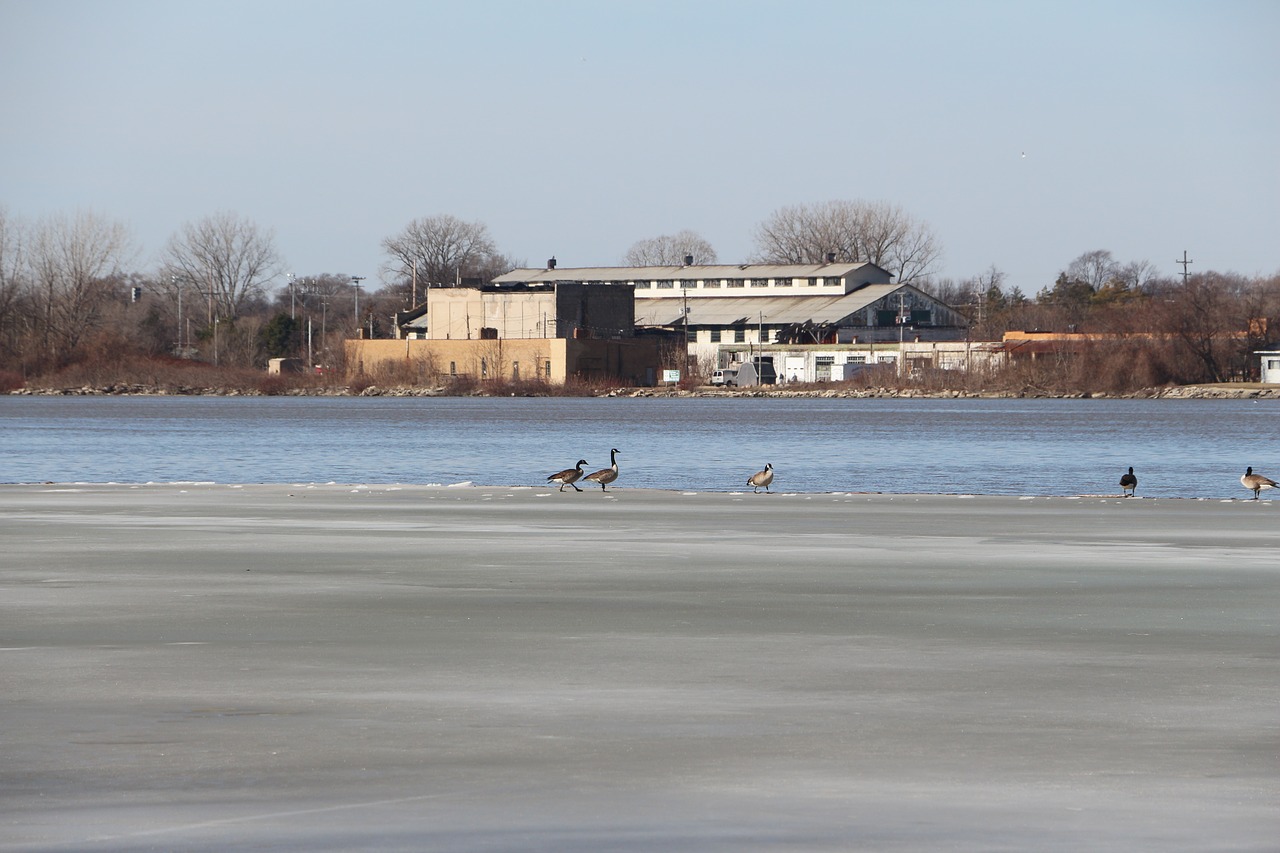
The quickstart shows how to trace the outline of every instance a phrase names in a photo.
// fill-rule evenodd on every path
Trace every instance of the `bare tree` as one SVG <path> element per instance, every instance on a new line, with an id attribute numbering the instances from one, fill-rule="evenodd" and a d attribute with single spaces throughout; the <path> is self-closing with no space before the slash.
<path id="1" fill-rule="evenodd" d="M 89 212 L 79 212 L 72 217 L 53 216 L 37 224 L 32 231 L 26 258 L 29 295 L 42 354 L 57 360 L 69 356 L 85 334 L 93 330 L 101 319 L 103 308 L 116 291 L 112 279 L 132 257 L 132 245 L 126 226 Z"/>
<path id="2" fill-rule="evenodd" d="M 1121 269 L 1120 265 L 1113 257 L 1111 252 L 1106 250 L 1093 250 L 1082 254 L 1072 261 L 1063 273 L 1067 281 L 1087 285 L 1092 291 L 1096 292 L 1116 279 Z"/>
<path id="3" fill-rule="evenodd" d="M 225 211 L 185 225 L 169 241 L 164 252 L 162 279 L 171 281 L 174 287 L 193 288 L 207 299 L 212 318 L 234 319 L 252 303 L 264 298 L 268 285 L 281 271 L 281 262 L 275 246 L 273 232 L 263 230 L 246 218 Z"/>
<path id="4" fill-rule="evenodd" d="M 1181 349 L 1200 366 L 1200 376 L 1188 378 L 1221 383 L 1231 377 L 1236 359 L 1250 321 L 1260 308 L 1260 304 L 1249 291 L 1248 283 L 1238 277 L 1209 272 L 1191 276 L 1184 282 L 1171 288 L 1168 298 L 1158 301 L 1160 325 L 1177 340 Z"/>
<path id="5" fill-rule="evenodd" d="M 20 331 L 19 305 L 24 265 L 22 228 L 16 221 L 10 218 L 5 208 L 0 207 L 0 354 L 15 355 L 19 348 L 18 339 Z"/>
<path id="6" fill-rule="evenodd" d="M 840 261 L 873 263 L 894 274 L 899 283 L 921 282 L 930 275 L 941 254 L 940 245 L 928 226 L 914 219 L 899 207 L 881 202 L 849 201 L 831 201 L 814 205 L 800 205 L 781 208 L 757 227 L 755 235 L 756 253 L 754 260 L 765 263 L 822 263 L 830 252 Z"/>
<path id="7" fill-rule="evenodd" d="M 465 222 L 451 215 L 439 215 L 412 220 L 401 233 L 383 240 L 382 245 L 388 257 L 382 268 L 384 282 L 390 285 L 400 285 L 416 280 L 420 286 L 453 286 L 464 278 L 478 278 L 488 273 L 500 255 L 485 225 L 478 222 Z"/>
<path id="8" fill-rule="evenodd" d="M 717 262 L 717 254 L 709 242 L 696 232 L 685 229 L 673 235 L 665 235 L 638 241 L 629 248 L 624 256 L 623 263 L 628 266 L 678 266 L 684 264 L 686 257 L 691 257 L 693 264 L 713 264 Z"/>
<path id="9" fill-rule="evenodd" d="M 1118 280 L 1123 281 L 1126 287 L 1136 292 L 1150 294 L 1157 280 L 1158 272 L 1150 261 L 1142 260 L 1127 263 L 1119 267 L 1116 273 Z"/>

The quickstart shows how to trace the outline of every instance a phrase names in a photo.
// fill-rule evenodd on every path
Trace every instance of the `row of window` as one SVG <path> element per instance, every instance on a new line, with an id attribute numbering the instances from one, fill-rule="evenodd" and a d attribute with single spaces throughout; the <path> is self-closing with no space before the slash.
<path id="1" fill-rule="evenodd" d="M 746 330 L 742 328 L 725 329 L 713 328 L 709 330 L 710 342 L 715 343 L 746 343 Z M 776 331 L 766 328 L 763 333 L 766 343 L 771 337 L 776 338 Z M 696 342 L 697 330 L 691 330 L 688 334 L 689 342 Z"/>
<path id="2" fill-rule="evenodd" d="M 708 289 L 727 288 L 750 288 L 807 286 L 841 286 L 841 279 L 837 278 L 828 279 L 817 277 L 800 279 L 769 279 L 763 278 L 707 280 L 676 280 L 640 281 L 634 282 L 635 287 L 640 290 L 653 288 L 665 289 L 704 288 Z"/>

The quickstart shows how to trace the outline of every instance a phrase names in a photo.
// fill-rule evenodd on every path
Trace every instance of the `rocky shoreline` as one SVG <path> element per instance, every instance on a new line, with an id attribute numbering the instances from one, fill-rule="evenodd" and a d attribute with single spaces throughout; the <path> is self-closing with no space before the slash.
<path id="1" fill-rule="evenodd" d="M 890 399 L 1280 399 L 1280 386 L 1256 383 L 1219 384 L 1146 388 L 1124 394 L 1061 391 L 1033 388 L 1014 390 L 938 390 L 911 388 L 755 388 L 731 389 L 704 387 L 692 389 L 637 388 L 629 387 L 602 389 L 576 396 L 618 397 L 761 398 Z M 257 389 L 222 387 L 164 387 L 120 383 L 111 385 L 68 388 L 25 388 L 9 391 L 10 396 L 202 396 L 438 397 L 449 396 L 508 396 L 484 391 L 452 392 L 446 387 L 370 386 L 357 390 L 341 386 L 321 388 L 296 388 L 267 392 Z M 511 392 L 509 396 L 551 396 L 543 394 Z"/>

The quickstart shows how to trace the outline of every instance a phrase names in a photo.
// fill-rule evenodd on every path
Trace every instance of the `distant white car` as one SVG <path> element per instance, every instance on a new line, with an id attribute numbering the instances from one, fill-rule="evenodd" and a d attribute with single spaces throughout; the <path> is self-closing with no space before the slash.
<path id="1" fill-rule="evenodd" d="M 711 385 L 736 386 L 737 368 L 717 370 L 712 372 L 711 381 Z"/>

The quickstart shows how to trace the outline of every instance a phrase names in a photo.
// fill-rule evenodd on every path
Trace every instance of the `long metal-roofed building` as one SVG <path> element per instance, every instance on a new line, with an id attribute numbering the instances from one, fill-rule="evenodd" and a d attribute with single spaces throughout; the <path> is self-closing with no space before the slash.
<path id="1" fill-rule="evenodd" d="M 517 269 L 492 280 L 495 287 L 570 282 L 598 285 L 631 285 L 635 293 L 635 326 L 687 330 L 689 343 L 783 343 L 826 344 L 899 339 L 902 324 L 911 328 L 913 339 L 962 339 L 966 322 L 957 311 L 909 284 L 892 284 L 892 274 L 872 263 L 768 264 L 558 268 L 553 258 L 544 269 Z"/>

